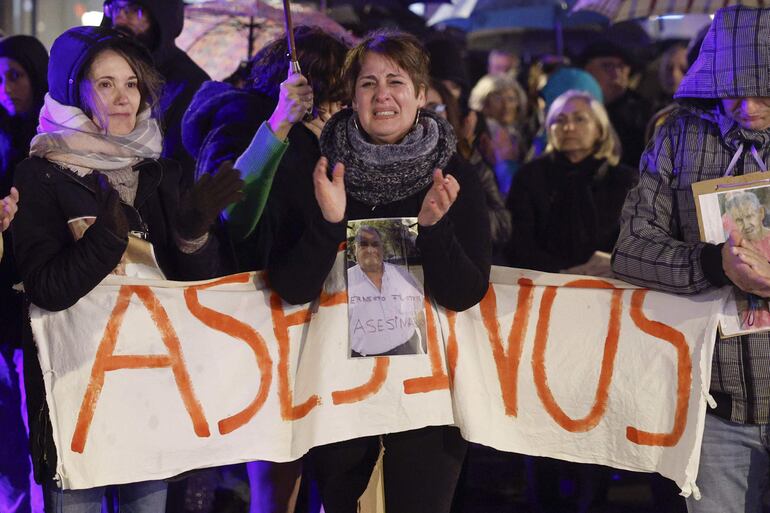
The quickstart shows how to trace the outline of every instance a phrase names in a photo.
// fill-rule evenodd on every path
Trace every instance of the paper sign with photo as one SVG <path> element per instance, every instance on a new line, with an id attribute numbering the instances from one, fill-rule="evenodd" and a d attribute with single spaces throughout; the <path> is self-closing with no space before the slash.
<path id="1" fill-rule="evenodd" d="M 726 241 L 732 232 L 743 239 L 743 245 L 752 248 L 770 262 L 770 173 L 755 173 L 748 175 L 729 177 L 701 182 L 692 185 L 696 201 L 701 239 L 706 242 L 718 244 Z M 724 337 L 770 330 L 770 307 L 767 300 L 733 287 L 732 297 L 726 304 L 720 324 L 720 330 Z"/>
<path id="2" fill-rule="evenodd" d="M 349 357 L 411 355 L 426 355 L 426 341 L 423 278 L 419 253 L 416 247 L 417 227 L 417 218 L 386 218 L 348 221 L 346 250 L 349 327 Z"/>
<path id="3" fill-rule="evenodd" d="M 113 270 L 112 274 L 137 278 L 166 280 L 158 264 L 154 253 L 154 249 L 151 243 L 129 233 L 127 248 L 117 267 Z M 80 240 L 91 225 L 96 221 L 96 217 L 89 216 L 70 219 L 68 223 L 70 230 L 75 240 Z"/>

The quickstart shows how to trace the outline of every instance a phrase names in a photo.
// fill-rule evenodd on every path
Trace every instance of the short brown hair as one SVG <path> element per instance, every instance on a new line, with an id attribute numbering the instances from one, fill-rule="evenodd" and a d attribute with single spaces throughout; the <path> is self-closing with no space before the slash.
<path id="1" fill-rule="evenodd" d="M 361 70 L 366 55 L 370 52 L 376 53 L 390 59 L 407 73 L 411 79 L 415 88 L 415 94 L 418 95 L 421 89 L 426 92 L 429 87 L 430 81 L 429 75 L 430 63 L 429 55 L 420 41 L 414 36 L 407 33 L 391 30 L 378 30 L 369 34 L 357 45 L 348 52 L 344 66 L 343 81 L 348 89 L 348 93 L 352 98 L 355 88 L 355 83 Z"/>
<path id="2" fill-rule="evenodd" d="M 163 84 L 163 78 L 151 63 L 129 45 L 110 45 L 95 53 L 82 68 L 82 74 L 79 78 L 79 87 L 80 95 L 78 107 L 90 118 L 94 117 L 98 111 L 95 107 L 95 99 L 89 76 L 91 66 L 98 56 L 109 50 L 113 51 L 125 59 L 136 75 L 141 99 L 140 110 L 146 105 L 150 108 L 153 117 L 159 117 L 159 99 Z M 100 126 L 107 130 L 106 120 L 99 119 Z"/>

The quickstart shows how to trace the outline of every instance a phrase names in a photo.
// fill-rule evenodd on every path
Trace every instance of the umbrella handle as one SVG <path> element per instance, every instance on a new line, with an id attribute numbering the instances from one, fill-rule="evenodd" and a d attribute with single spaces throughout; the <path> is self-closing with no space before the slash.
<path id="1" fill-rule="evenodd" d="M 302 73 L 299 61 L 297 60 L 290 60 L 289 74 L 291 75 L 298 74 Z M 317 116 L 317 112 L 314 106 L 311 106 L 307 111 L 303 117 L 303 121 L 308 122 L 312 121 Z"/>

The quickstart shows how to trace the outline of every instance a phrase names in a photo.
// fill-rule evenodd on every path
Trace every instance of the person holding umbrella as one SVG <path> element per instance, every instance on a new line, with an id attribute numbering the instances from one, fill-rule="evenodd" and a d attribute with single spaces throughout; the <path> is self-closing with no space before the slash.
<path id="1" fill-rule="evenodd" d="M 297 174 L 309 177 L 320 154 L 318 137 L 327 120 L 338 110 L 345 94 L 341 81 L 341 72 L 347 50 L 345 43 L 318 28 L 298 26 L 293 31 L 299 65 L 304 74 L 291 73 L 286 38 L 277 39 L 260 50 L 250 63 L 252 74 L 247 89 L 239 89 L 225 83 L 210 81 L 202 86 L 184 117 L 183 128 L 184 141 L 188 150 L 198 161 L 196 173 L 200 176 L 214 172 L 222 162 L 233 160 L 245 179 L 244 200 L 229 207 L 226 226 L 235 255 L 235 268 L 239 271 L 264 269 L 274 240 L 271 227 L 293 201 L 286 197 L 297 183 Z M 302 467 L 300 460 L 286 463 L 254 462 L 247 465 L 252 492 L 252 511 L 263 513 L 292 513 L 297 497 Z M 308 110 L 316 114 L 310 120 L 307 116 Z"/>

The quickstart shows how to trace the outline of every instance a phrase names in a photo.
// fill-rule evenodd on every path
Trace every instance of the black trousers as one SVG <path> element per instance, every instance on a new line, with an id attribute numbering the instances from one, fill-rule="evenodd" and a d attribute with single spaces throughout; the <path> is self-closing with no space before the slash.
<path id="1" fill-rule="evenodd" d="M 459 429 L 448 426 L 438 426 L 391 434 L 381 435 L 385 450 L 383 464 L 385 505 L 387 513 L 450 513 L 455 488 L 467 450 L 467 443 L 460 435 Z M 358 499 L 365 490 L 379 453 L 380 436 L 371 436 L 317 447 L 310 450 L 310 459 L 315 471 L 326 513 L 356 513 Z"/>

